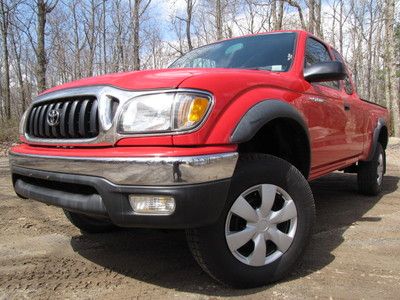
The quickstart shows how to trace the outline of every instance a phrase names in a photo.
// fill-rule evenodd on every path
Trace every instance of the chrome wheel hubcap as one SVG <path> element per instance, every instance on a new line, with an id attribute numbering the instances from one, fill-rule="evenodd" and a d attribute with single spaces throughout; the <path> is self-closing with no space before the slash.
<path id="1" fill-rule="evenodd" d="M 288 193 L 278 186 L 270 184 L 260 184 L 252 187 L 243 192 L 234 202 L 227 216 L 225 228 L 225 237 L 229 248 L 232 254 L 241 262 L 252 266 L 263 266 L 273 262 L 280 257 L 288 250 L 292 243 L 296 233 L 297 223 L 297 211 L 295 203 Z"/>
<path id="2" fill-rule="evenodd" d="M 384 168 L 384 164 L 383 155 L 381 152 L 378 158 L 377 175 L 377 181 L 378 185 L 381 185 L 383 178 Z"/>

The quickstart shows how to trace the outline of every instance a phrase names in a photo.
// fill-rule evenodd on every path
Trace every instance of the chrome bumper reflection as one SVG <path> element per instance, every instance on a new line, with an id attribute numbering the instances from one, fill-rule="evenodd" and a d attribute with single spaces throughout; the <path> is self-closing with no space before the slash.
<path id="1" fill-rule="evenodd" d="M 10 153 L 9 157 L 11 168 L 16 167 L 70 174 L 84 175 L 102 177 L 115 184 L 128 185 L 179 185 L 201 183 L 229 178 L 232 177 L 238 157 L 238 153 L 233 152 L 231 153 L 225 153 L 199 156 L 183 157 L 108 158 L 60 157 L 49 156 L 29 155 Z"/>

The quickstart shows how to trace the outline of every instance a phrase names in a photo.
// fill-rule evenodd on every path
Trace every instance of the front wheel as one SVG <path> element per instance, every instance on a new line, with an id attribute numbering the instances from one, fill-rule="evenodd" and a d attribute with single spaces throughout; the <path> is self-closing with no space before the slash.
<path id="1" fill-rule="evenodd" d="M 289 273 L 301 256 L 310 238 L 315 218 L 315 211 L 314 200 L 308 182 L 298 170 L 288 162 L 273 156 L 261 154 L 246 154 L 241 156 L 234 174 L 226 206 L 218 221 L 211 226 L 187 230 L 187 237 L 190 248 L 195 258 L 199 264 L 207 273 L 220 282 L 234 287 L 245 288 L 256 287 L 279 280 Z"/>

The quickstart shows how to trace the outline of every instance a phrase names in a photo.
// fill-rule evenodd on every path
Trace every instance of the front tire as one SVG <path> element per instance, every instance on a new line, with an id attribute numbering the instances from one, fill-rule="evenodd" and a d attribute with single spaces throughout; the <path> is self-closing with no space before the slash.
<path id="1" fill-rule="evenodd" d="M 84 233 L 103 233 L 112 231 L 118 228 L 108 220 L 95 218 L 82 214 L 77 213 L 69 211 L 64 209 L 64 213 L 69 221 L 75 226 L 80 229 Z"/>
<path id="2" fill-rule="evenodd" d="M 245 154 L 240 157 L 233 177 L 225 209 L 216 223 L 206 227 L 187 230 L 187 238 L 189 246 L 196 260 L 203 269 L 216 280 L 224 284 L 239 288 L 251 288 L 267 284 L 279 280 L 289 274 L 300 258 L 310 238 L 315 220 L 315 206 L 311 190 L 307 181 L 296 168 L 286 161 L 270 155 L 258 154 Z"/>

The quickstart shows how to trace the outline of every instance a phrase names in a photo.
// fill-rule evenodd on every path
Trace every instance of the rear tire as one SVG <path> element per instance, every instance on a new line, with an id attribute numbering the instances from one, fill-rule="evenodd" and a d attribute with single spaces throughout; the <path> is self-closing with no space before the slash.
<path id="1" fill-rule="evenodd" d="M 360 161 L 358 165 L 358 189 L 361 194 L 373 196 L 379 195 L 381 193 L 383 185 L 383 181 L 386 168 L 386 158 L 385 151 L 380 143 L 378 143 L 374 151 L 373 157 L 371 161 Z"/>
<path id="2" fill-rule="evenodd" d="M 64 213 L 70 222 L 84 233 L 103 233 L 112 231 L 118 228 L 108 220 L 95 218 L 82 214 L 77 213 L 69 211 L 64 209 Z"/>
<path id="3" fill-rule="evenodd" d="M 296 168 L 286 161 L 270 155 L 258 154 L 245 154 L 240 157 L 233 177 L 230 190 L 224 211 L 216 223 L 206 227 L 186 230 L 188 243 L 194 257 L 204 271 L 221 283 L 238 288 L 253 288 L 277 281 L 288 275 L 302 256 L 304 250 L 310 239 L 315 218 L 315 206 L 311 190 L 307 181 Z M 239 238 L 243 233 L 244 239 Z"/>

